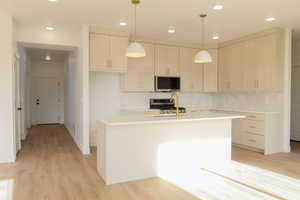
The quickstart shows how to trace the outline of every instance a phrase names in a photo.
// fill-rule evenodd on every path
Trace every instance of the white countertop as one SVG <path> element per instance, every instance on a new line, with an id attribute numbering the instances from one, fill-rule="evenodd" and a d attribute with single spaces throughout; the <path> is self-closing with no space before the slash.
<path id="1" fill-rule="evenodd" d="M 248 113 L 263 114 L 271 114 L 278 113 L 280 112 L 272 111 L 261 111 L 249 110 L 245 110 L 230 108 L 213 108 L 215 109 L 211 109 L 209 110 L 220 112 L 224 111 L 225 112 L 229 112 L 244 113 Z"/>
<path id="2" fill-rule="evenodd" d="M 194 111 L 183 114 L 178 118 L 174 115 L 175 116 L 170 116 L 160 115 L 158 111 L 154 111 L 152 112 L 148 112 L 134 113 L 121 115 L 104 119 L 100 120 L 99 121 L 111 126 L 132 125 L 142 124 L 165 123 L 171 123 L 186 122 L 195 121 L 210 120 L 233 119 L 240 118 L 244 118 L 247 116 L 242 115 L 217 112 L 207 111 Z"/>

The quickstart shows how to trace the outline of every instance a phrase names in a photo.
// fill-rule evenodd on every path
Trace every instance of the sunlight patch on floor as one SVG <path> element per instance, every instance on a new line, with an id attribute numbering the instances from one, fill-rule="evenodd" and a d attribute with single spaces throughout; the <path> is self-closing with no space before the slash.
<path id="1" fill-rule="evenodd" d="M 232 161 L 231 165 L 225 168 L 215 171 L 218 173 L 229 178 L 236 180 L 245 184 L 250 185 L 254 187 L 264 191 L 286 199 L 300 199 L 300 180 L 292 178 L 276 173 L 266 170 L 254 167 L 244 164 Z"/>
<path id="2" fill-rule="evenodd" d="M 252 200 L 295 199 L 300 199 L 300 181 L 295 179 L 265 170 L 253 167 L 233 161 L 227 162 L 225 165 L 224 162 L 217 163 L 212 158 L 208 158 L 202 155 L 197 158 L 206 158 L 204 159 L 199 159 L 195 163 L 195 156 L 188 157 L 190 151 L 197 151 L 198 146 L 200 145 L 191 143 L 187 145 L 183 143 L 171 143 L 162 145 L 159 149 L 158 170 L 159 177 L 179 187 L 201 199 L 214 200 L 230 200 L 235 199 Z M 200 167 L 204 169 L 199 169 L 199 166 L 203 165 L 203 161 L 213 163 L 217 166 L 213 168 Z"/>
<path id="3" fill-rule="evenodd" d="M 13 180 L 11 179 L 7 180 L 0 180 L 0 200 L 12 200 L 13 198 L 12 199 L 13 191 Z"/>

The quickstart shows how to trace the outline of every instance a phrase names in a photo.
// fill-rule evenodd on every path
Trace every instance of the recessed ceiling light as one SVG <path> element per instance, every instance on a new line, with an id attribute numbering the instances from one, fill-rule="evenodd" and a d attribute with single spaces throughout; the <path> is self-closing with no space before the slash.
<path id="1" fill-rule="evenodd" d="M 57 2 L 57 0 L 47 0 L 50 2 Z"/>
<path id="2" fill-rule="evenodd" d="M 50 55 L 51 54 L 47 54 L 45 57 L 46 62 L 47 61 L 51 61 L 52 59 Z"/>
<path id="3" fill-rule="evenodd" d="M 266 18 L 265 21 L 270 22 L 275 21 L 275 18 L 273 17 L 268 17 L 270 18 Z"/>
<path id="4" fill-rule="evenodd" d="M 127 22 L 123 21 L 121 21 L 120 24 L 120 26 L 127 26 L 128 25 Z"/>
<path id="5" fill-rule="evenodd" d="M 176 31 L 175 27 L 174 26 L 170 26 L 168 30 L 168 33 L 175 33 Z"/>
<path id="6" fill-rule="evenodd" d="M 217 4 L 215 5 L 214 5 L 213 9 L 216 10 L 221 10 L 225 7 L 221 4 Z"/>
<path id="7" fill-rule="evenodd" d="M 51 26 L 48 26 L 47 25 L 46 30 L 53 31 L 55 28 Z"/>
<path id="8" fill-rule="evenodd" d="M 212 39 L 214 40 L 218 40 L 220 38 L 218 34 L 219 33 L 213 33 Z"/>

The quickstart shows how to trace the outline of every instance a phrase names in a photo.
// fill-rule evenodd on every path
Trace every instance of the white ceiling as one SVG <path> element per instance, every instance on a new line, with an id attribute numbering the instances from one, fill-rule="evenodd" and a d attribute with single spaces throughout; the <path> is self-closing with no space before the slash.
<path id="1" fill-rule="evenodd" d="M 211 37 L 213 32 L 219 33 L 222 41 L 232 39 L 247 34 L 273 27 L 286 27 L 295 29 L 295 33 L 300 36 L 300 0 L 141 0 L 141 4 L 138 8 L 138 35 L 155 39 L 196 43 L 200 42 L 201 25 L 198 14 L 205 11 L 209 15 L 206 22 L 206 43 L 212 43 Z M 59 0 L 55 3 L 51 3 L 46 0 L 6 0 L 13 1 L 13 14 L 19 23 L 38 26 L 42 27 L 49 24 L 55 25 L 58 29 L 61 27 L 79 27 L 80 24 L 92 24 L 107 28 L 126 29 L 132 29 L 133 9 L 129 0 Z M 224 10 L 220 11 L 216 11 L 212 9 L 213 5 L 221 2 L 224 6 Z M 174 35 L 167 34 L 168 25 L 174 25 L 177 31 Z M 119 22 L 123 18 L 127 20 L 130 26 L 124 28 L 119 26 Z M 275 22 L 268 23 L 263 20 L 271 16 L 277 19 Z"/>

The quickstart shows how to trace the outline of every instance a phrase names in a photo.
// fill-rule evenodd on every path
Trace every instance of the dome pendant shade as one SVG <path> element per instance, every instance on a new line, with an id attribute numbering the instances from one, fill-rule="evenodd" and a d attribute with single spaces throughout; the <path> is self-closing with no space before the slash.
<path id="1" fill-rule="evenodd" d="M 210 63 L 212 62 L 212 58 L 210 54 L 207 50 L 202 50 L 198 52 L 195 57 L 194 60 L 195 63 L 203 64 L 206 63 Z M 204 46 L 204 40 L 205 36 L 204 38 L 205 30 L 205 25 L 204 21 L 207 16 L 207 14 L 200 14 L 200 16 L 202 20 L 202 44 L 200 45 Z"/>
<path id="2" fill-rule="evenodd" d="M 128 47 L 126 52 L 126 56 L 132 58 L 138 58 L 145 57 L 146 55 L 144 47 L 140 44 L 136 42 L 131 43 Z"/>
<path id="3" fill-rule="evenodd" d="M 132 0 L 132 5 L 133 3 L 135 12 L 134 14 L 134 42 L 133 42 L 127 47 L 126 56 L 130 58 L 138 58 L 145 57 L 146 55 L 144 47 L 140 44 L 136 42 L 137 22 L 136 24 L 136 20 L 137 16 L 136 12 L 137 6 L 140 2 L 140 0 Z"/>
<path id="4" fill-rule="evenodd" d="M 205 63 L 210 63 L 212 62 L 212 58 L 208 51 L 204 50 L 200 51 L 196 54 L 194 61 L 196 63 L 202 64 Z"/>

